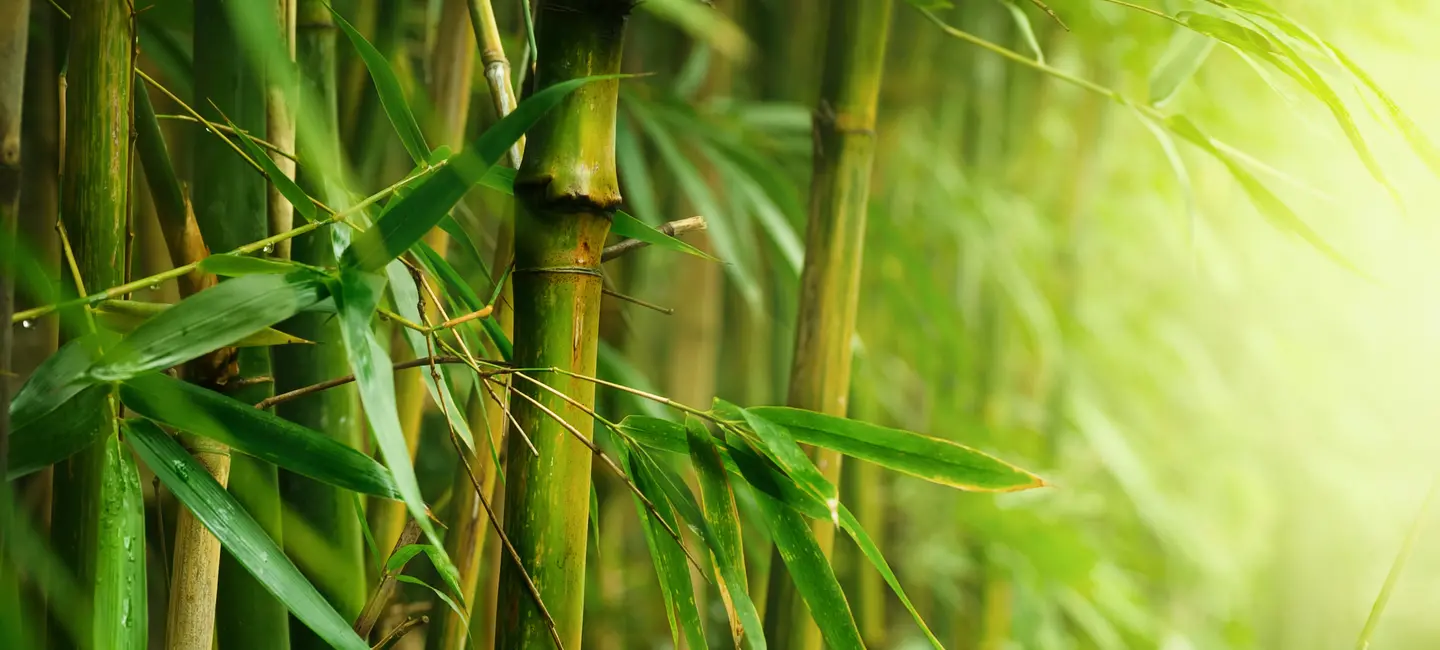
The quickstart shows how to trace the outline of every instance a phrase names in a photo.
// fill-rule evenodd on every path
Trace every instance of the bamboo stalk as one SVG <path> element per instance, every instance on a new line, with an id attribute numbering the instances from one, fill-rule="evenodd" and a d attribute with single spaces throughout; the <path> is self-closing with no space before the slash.
<path id="1" fill-rule="evenodd" d="M 815 155 L 795 348 L 788 402 L 792 406 L 842 416 L 847 412 L 851 364 L 851 346 L 859 300 L 859 285 L 871 167 L 874 158 L 876 115 L 891 9 L 890 0 L 844 0 L 831 9 L 825 74 L 815 120 Z M 780 563 L 772 563 L 766 635 L 777 648 L 819 650 L 823 640 Z M 821 472 L 838 486 L 842 459 L 838 452 L 815 449 L 811 454 Z M 823 552 L 829 557 L 834 545 L 835 527 L 828 521 L 816 521 L 811 524 Z"/>
<path id="2" fill-rule="evenodd" d="M 592 82 L 571 95 L 531 130 L 526 154 L 515 183 L 525 211 L 516 224 L 514 287 L 515 307 L 515 362 L 522 367 L 555 367 L 587 375 L 595 372 L 601 287 L 600 258 L 612 211 L 621 203 L 613 158 L 618 80 Z M 505 530 L 518 552 L 520 566 L 502 562 L 497 647 L 508 649 L 549 647 L 549 627 L 536 604 L 527 600 L 521 571 L 531 577 L 565 647 L 581 647 L 591 451 L 544 411 L 556 413 L 587 438 L 594 424 L 584 410 L 529 382 L 512 388 L 532 398 L 515 404 L 514 417 L 540 452 L 533 456 L 515 436 L 510 439 Z M 613 0 L 558 0 L 540 6 L 537 31 L 539 54 L 533 87 L 544 87 L 572 77 L 618 73 L 628 2 Z M 540 380 L 588 408 L 594 404 L 594 384 L 555 372 Z"/>
<path id="3" fill-rule="evenodd" d="M 160 223 L 169 257 L 175 267 L 181 267 L 208 257 L 209 251 L 200 233 L 191 204 L 173 167 L 168 149 L 148 93 L 141 87 L 135 95 L 135 122 L 137 133 L 137 151 L 145 172 L 144 176 Z M 196 267 L 179 278 L 181 296 L 191 295 L 213 284 L 213 277 L 208 278 Z"/>
<path id="4" fill-rule="evenodd" d="M 287 87 L 282 74 L 269 74 L 266 102 L 267 140 L 277 148 L 270 154 L 275 164 L 285 176 L 293 178 L 297 169 L 293 156 L 295 148 L 295 120 L 293 108 L 297 89 Z M 293 63 L 296 56 L 296 0 L 272 0 L 280 33 L 287 50 L 287 61 Z M 268 207 L 269 232 L 273 234 L 288 231 L 293 227 L 293 207 L 275 185 L 268 187 L 267 201 Z M 283 259 L 290 259 L 291 242 L 287 240 L 276 244 L 273 256 Z"/>
<path id="5" fill-rule="evenodd" d="M 285 504 L 318 533 L 326 548 L 309 550 L 305 553 L 322 553 L 332 559 L 333 572 L 307 574 L 343 618 L 353 621 L 360 612 L 368 594 L 362 532 L 351 494 L 288 471 L 281 476 Z M 310 133 L 300 141 L 302 159 L 319 158 L 340 159 L 337 125 L 336 32 L 330 12 L 322 0 L 296 0 L 296 58 L 305 100 L 319 103 L 296 114 L 315 116 L 319 123 L 299 125 Z M 281 326 L 287 331 L 318 343 L 313 346 L 291 346 L 273 357 L 277 393 L 283 393 L 350 373 L 337 322 L 321 313 L 298 314 Z M 353 386 L 343 386 L 276 405 L 275 411 L 280 416 L 326 434 L 354 448 L 364 449 L 358 398 Z M 294 239 L 291 255 L 295 261 L 318 265 L 335 265 L 331 234 L 326 228 Z M 296 181 L 313 196 L 326 196 L 325 180 L 302 164 Z M 298 648 L 322 648 L 327 646 L 306 628 L 297 625 L 292 631 L 292 644 Z"/>
<path id="6" fill-rule="evenodd" d="M 17 0 L 0 7 L 0 260 L 15 260 L 10 248 L 15 239 L 22 171 L 21 162 L 21 119 L 24 103 L 24 89 L 29 21 L 29 0 Z M 12 272 L 0 265 L 0 323 L 7 323 L 0 327 L 0 378 L 13 375 L 14 328 L 7 325 L 14 311 L 14 277 Z M 7 377 L 0 379 L 0 468 L 8 467 L 10 383 Z M 0 548 L 4 548 L 4 534 L 9 522 L 9 485 L 0 485 Z M 1 581 L 10 573 L 0 572 Z M 9 592 L 13 583 L 2 586 Z M 0 596 L 7 598 L 13 594 L 7 593 Z"/>
<path id="7" fill-rule="evenodd" d="M 246 163 L 215 138 L 199 138 L 194 143 L 194 219 L 206 244 L 225 250 L 267 236 L 264 216 L 264 179 L 250 172 Z M 221 122 L 220 111 L 242 129 L 259 132 L 264 120 L 263 91 L 246 57 L 237 56 L 241 41 L 228 15 L 224 0 L 199 0 L 194 11 L 196 103 L 211 121 Z M 213 646 L 222 562 L 219 541 L 184 507 L 177 513 L 166 644 L 172 650 L 208 650 Z M 273 467 L 266 468 L 251 458 L 232 458 L 226 446 L 194 436 L 182 436 L 182 442 L 220 485 L 228 487 L 256 518 L 274 528 L 278 499 Z M 229 356 L 222 352 L 212 363 L 190 364 L 191 379 L 205 385 L 224 386 L 233 375 L 241 379 L 269 374 L 268 350 L 239 350 L 235 367 L 218 361 Z M 184 198 L 173 175 L 147 174 L 151 183 L 169 184 L 157 195 L 157 211 L 172 233 L 186 226 Z M 249 576 L 227 571 L 225 603 L 270 599 Z M 193 239 L 170 246 L 175 265 L 194 263 L 201 253 Z M 255 463 L 248 471 L 233 472 L 242 479 L 231 484 L 232 463 Z M 150 142 L 148 162 L 163 163 L 153 146 L 164 144 L 157 136 Z M 151 119 L 145 125 L 158 136 L 158 123 Z M 205 286 L 203 277 L 193 280 L 195 287 Z M 269 386 L 256 386 L 244 391 L 267 390 Z"/>
<path id="8" fill-rule="evenodd" d="M 80 284 L 87 286 L 110 286 L 123 282 L 126 213 L 129 170 L 128 137 L 130 117 L 132 21 L 128 6 L 109 0 L 78 0 L 71 4 L 69 55 L 69 95 L 65 115 L 67 137 L 61 210 Z M 129 617 L 144 617 L 143 590 L 131 585 L 131 595 L 97 588 L 114 586 L 114 580 L 144 581 L 143 555 L 106 541 L 106 536 L 130 529 L 134 512 L 128 505 L 128 488 L 139 486 L 123 480 L 135 468 L 128 454 L 119 453 L 114 420 L 105 423 L 96 443 L 56 466 L 52 519 L 52 543 L 58 556 L 87 589 L 95 590 L 86 597 L 101 598 L 86 639 L 67 638 L 60 625 L 51 625 L 51 647 L 64 648 L 101 643 L 106 647 L 129 643 L 134 647 L 143 647 L 146 629 L 131 618 L 127 628 L 116 619 L 122 602 L 130 607 Z M 81 326 L 81 315 L 72 310 L 62 316 Z M 101 504 L 119 505 L 123 502 L 128 506 L 112 513 Z M 102 531 L 103 523 L 116 527 Z"/>
<path id="9" fill-rule="evenodd" d="M 473 431 L 486 431 L 489 439 L 468 458 L 468 469 L 458 467 L 453 481 L 451 529 L 446 541 L 446 552 L 456 564 L 460 585 L 470 604 L 470 625 L 453 612 L 444 610 L 435 620 L 426 638 L 429 650 L 462 650 L 469 635 L 472 647 L 493 648 L 495 633 L 495 611 L 499 582 L 500 544 L 480 507 L 482 499 L 495 505 L 497 516 L 503 516 L 504 504 L 499 499 L 498 475 L 505 469 L 495 463 L 505 443 L 507 401 L 503 400 L 510 377 L 498 376 L 502 391 L 476 390 L 466 415 Z M 490 0 L 471 0 L 467 2 L 474 41 L 478 41 L 486 80 L 497 116 L 504 117 L 516 106 L 508 66 Z M 512 285 L 508 272 L 513 256 L 513 226 L 512 201 L 501 208 L 496 250 L 491 262 L 492 282 L 504 283 L 491 315 L 507 338 L 513 335 Z M 509 164 L 518 167 L 524 147 L 523 137 L 510 151 Z M 472 482 L 481 486 L 482 495 L 472 488 Z M 490 578 L 481 584 L 482 574 Z"/>

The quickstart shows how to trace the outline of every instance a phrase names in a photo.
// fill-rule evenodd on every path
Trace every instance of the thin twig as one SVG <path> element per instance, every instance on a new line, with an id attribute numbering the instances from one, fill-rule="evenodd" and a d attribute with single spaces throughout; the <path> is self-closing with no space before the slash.
<path id="1" fill-rule="evenodd" d="M 291 160 L 298 162 L 296 155 L 283 150 L 280 146 L 255 136 L 242 129 L 238 130 L 227 125 L 221 125 L 213 123 L 204 123 L 192 116 L 176 114 L 156 114 L 156 119 L 182 121 L 197 124 L 202 124 L 208 128 L 235 135 L 243 135 L 261 147 Z"/>
<path id="2" fill-rule="evenodd" d="M 539 453 L 533 442 L 525 432 L 523 428 L 515 418 L 509 406 L 509 402 L 501 399 L 493 388 L 486 381 L 482 380 L 482 384 L 487 392 L 496 403 L 501 405 L 503 414 L 508 418 L 511 424 L 519 434 L 534 456 L 538 457 Z M 501 385 L 508 391 L 510 385 L 506 384 Z M 498 380 L 491 379 L 494 383 L 499 383 Z"/>
<path id="3" fill-rule="evenodd" d="M 354 382 L 355 376 L 351 374 L 299 388 L 267 398 L 255 404 L 258 409 L 268 409 L 278 404 L 286 402 L 314 393 Z M 400 370 L 433 364 L 468 364 L 467 360 L 457 356 L 441 356 L 414 359 L 392 364 L 392 370 Z M 481 371 L 497 375 L 498 371 Z"/>
<path id="4" fill-rule="evenodd" d="M 656 229 L 668 236 L 675 237 L 686 232 L 707 229 L 707 224 L 704 216 L 696 216 L 669 222 Z M 608 261 L 637 249 L 649 246 L 648 242 L 636 239 L 626 239 L 603 249 L 601 261 Z"/>
<path id="5" fill-rule="evenodd" d="M 613 297 L 620 300 L 653 310 L 666 315 L 673 315 L 675 310 L 661 306 L 630 296 L 608 289 L 602 288 L 602 293 Z"/>
<path id="6" fill-rule="evenodd" d="M 429 616 L 421 616 L 417 618 L 409 618 L 394 628 L 379 642 L 372 647 L 372 650 L 383 650 L 392 646 L 407 634 L 420 625 L 429 623 Z"/>
<path id="7" fill-rule="evenodd" d="M 1053 20 L 1063 29 L 1069 33 L 1070 29 L 1054 10 L 1047 5 L 1043 0 L 1031 0 L 1032 4 L 1039 8 Z"/>

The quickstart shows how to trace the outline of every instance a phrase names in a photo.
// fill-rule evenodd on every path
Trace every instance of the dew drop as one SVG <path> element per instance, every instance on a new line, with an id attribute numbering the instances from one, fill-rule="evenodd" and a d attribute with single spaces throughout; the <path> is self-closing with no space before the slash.
<path id="1" fill-rule="evenodd" d="M 33 326 L 31 320 L 22 320 L 20 324 L 23 329 L 31 329 Z"/>
<path id="2" fill-rule="evenodd" d="M 126 550 L 130 550 L 132 546 L 133 541 L 130 536 L 123 537 L 123 545 Z"/>
<path id="3" fill-rule="evenodd" d="M 161 288 L 159 284 L 152 284 L 148 287 L 150 291 L 157 291 Z"/>
<path id="4" fill-rule="evenodd" d="M 267 244 L 262 248 L 262 252 L 268 254 L 273 252 L 274 248 L 273 244 Z"/>

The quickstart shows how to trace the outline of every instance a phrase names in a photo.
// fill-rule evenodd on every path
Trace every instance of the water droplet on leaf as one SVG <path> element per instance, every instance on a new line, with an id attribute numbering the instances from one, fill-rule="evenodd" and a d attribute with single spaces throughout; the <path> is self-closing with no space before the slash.
<path id="1" fill-rule="evenodd" d="M 30 320 L 22 320 L 20 325 L 24 329 L 31 329 L 33 325 Z"/>

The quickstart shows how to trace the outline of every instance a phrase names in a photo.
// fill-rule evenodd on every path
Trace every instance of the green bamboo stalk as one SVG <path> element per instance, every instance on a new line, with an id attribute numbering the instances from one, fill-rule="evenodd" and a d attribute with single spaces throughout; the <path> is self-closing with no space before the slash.
<path id="1" fill-rule="evenodd" d="M 284 175 L 293 178 L 296 170 L 295 161 L 284 154 L 293 154 L 295 149 L 295 120 L 293 108 L 297 90 L 286 86 L 282 74 L 269 74 L 268 79 L 266 110 L 267 140 L 280 149 L 271 153 L 272 160 Z M 276 19 L 282 41 L 287 49 L 286 59 L 293 63 L 296 55 L 296 0 L 272 0 L 276 13 Z M 276 186 L 270 185 L 267 198 L 269 223 L 269 232 L 273 234 L 288 231 L 293 227 L 293 207 Z M 291 241 L 286 240 L 276 244 L 273 256 L 283 259 L 290 259 Z"/>
<path id="2" fill-rule="evenodd" d="M 843 0 L 831 8 L 825 73 L 815 121 L 816 143 L 797 332 L 788 401 L 791 406 L 846 416 L 851 366 L 851 342 L 855 329 L 871 167 L 874 158 L 876 117 L 891 9 L 890 0 Z M 823 640 L 780 563 L 772 561 L 766 628 L 767 637 L 779 649 L 819 650 Z M 833 484 L 839 481 L 842 457 L 837 452 L 817 449 L 812 452 L 817 466 Z M 835 527 L 828 521 L 815 521 L 812 526 L 821 548 L 829 557 L 834 545 Z"/>
<path id="3" fill-rule="evenodd" d="M 361 611 L 368 593 L 361 522 L 356 517 L 352 494 L 288 472 L 281 477 L 285 503 L 316 532 L 325 547 L 307 550 L 305 554 L 319 553 L 333 560 L 325 565 L 334 569 L 300 566 L 342 616 L 352 621 Z M 311 134 L 300 141 L 302 159 L 340 159 L 336 120 L 336 30 L 330 12 L 322 0 L 296 0 L 296 57 L 303 91 L 301 97 L 319 104 L 296 114 L 315 115 L 319 123 L 296 125 Z M 292 346 L 274 355 L 276 388 L 283 392 L 350 373 L 337 322 L 321 313 L 299 314 L 282 326 L 287 331 L 318 343 L 313 346 Z M 322 431 L 355 448 L 364 449 L 358 399 L 353 386 L 342 386 L 281 404 L 276 409 L 278 415 L 318 431 Z M 318 265 L 335 265 L 330 229 L 322 229 L 294 239 L 291 255 L 295 261 Z M 328 199 L 325 181 L 302 163 L 296 180 L 309 194 Z M 292 644 L 298 648 L 322 648 L 326 645 L 303 626 L 292 626 Z"/>
<path id="4" fill-rule="evenodd" d="M 190 202 L 176 173 L 149 95 L 141 85 L 135 94 L 135 120 L 137 153 L 145 172 L 144 176 L 164 238 L 171 263 L 177 268 L 200 260 L 208 256 L 209 252 L 201 235 Z M 213 277 L 208 277 L 197 268 L 178 279 L 181 296 L 188 296 L 213 284 Z"/>
<path id="5" fill-rule="evenodd" d="M 16 259 L 12 249 L 17 227 L 22 170 L 20 153 L 22 143 L 21 116 L 24 105 L 25 62 L 29 29 L 29 0 L 19 0 L 0 7 L 0 324 L 0 352 L 0 468 L 8 467 L 10 426 L 9 415 L 12 388 L 9 376 L 14 374 L 14 327 L 7 324 L 14 311 L 14 272 L 4 267 L 3 261 Z M 11 484 L 0 480 L 0 606 L 15 613 L 20 611 L 20 584 L 17 567 L 5 561 L 6 533 L 12 526 L 14 500 L 11 496 Z M 29 636 L 31 629 L 16 630 L 12 642 L 18 643 L 22 634 Z"/>
<path id="6" fill-rule="evenodd" d="M 110 0 L 76 0 L 71 6 L 65 157 L 61 213 L 81 283 L 87 287 L 109 287 L 124 281 L 126 205 L 129 176 L 129 138 L 115 135 L 129 133 L 132 25 L 128 5 Z M 49 640 L 52 648 L 69 648 L 101 642 L 104 647 L 143 647 L 145 604 L 143 598 L 144 562 L 132 538 L 130 549 L 104 541 L 108 536 L 130 530 L 135 510 L 129 507 L 127 488 L 139 486 L 123 480 L 135 468 L 128 454 L 116 453 L 119 445 L 113 418 L 95 443 L 57 466 L 52 513 L 52 545 L 60 558 L 97 601 L 87 640 L 69 638 L 53 620 Z M 129 595 L 110 590 L 116 580 L 131 580 Z M 73 309 L 62 316 L 79 327 L 84 321 Z M 128 628 L 117 619 L 124 604 L 130 606 Z"/>
<path id="7" fill-rule="evenodd" d="M 226 0 L 199 0 L 194 10 L 195 74 L 196 108 L 218 123 L 226 117 L 248 132 L 264 132 L 264 96 L 259 76 L 239 53 L 241 41 L 227 13 Z M 264 182 L 219 139 L 207 136 L 194 141 L 194 209 L 196 222 L 206 244 L 223 251 L 267 236 Z M 166 647 L 175 650 L 209 650 L 214 644 L 222 565 L 219 542 L 187 508 L 177 512 Z M 274 469 L 246 456 L 232 459 L 226 446 L 194 436 L 183 436 L 182 441 L 220 485 L 229 485 L 231 491 L 271 533 L 277 534 L 278 493 Z M 220 388 L 229 381 L 231 371 L 238 380 L 269 375 L 268 349 L 248 349 L 238 352 L 236 369 L 205 377 L 223 364 L 191 364 L 191 380 Z M 226 610 L 233 601 L 272 600 L 245 571 L 225 571 Z M 170 187 L 156 207 L 168 222 L 183 219 Z M 172 260 L 178 265 L 193 262 L 198 251 L 172 247 Z M 258 384 L 245 390 L 245 398 L 262 398 L 271 387 Z M 170 181 L 153 172 L 147 176 L 152 183 Z M 253 464 L 249 471 L 233 472 L 235 464 Z M 231 482 L 232 472 L 245 480 Z"/>
<path id="8" fill-rule="evenodd" d="M 556 367 L 592 376 L 596 366 L 599 303 L 601 293 L 600 258 L 613 210 L 621 203 L 613 155 L 619 80 L 593 82 L 576 91 L 530 131 L 527 152 L 516 180 L 516 191 L 525 209 L 516 224 L 514 287 L 515 305 L 515 362 L 522 367 Z M 517 421 L 540 452 L 535 456 L 518 436 L 510 437 L 505 531 L 519 554 L 520 564 L 502 563 L 497 647 L 507 649 L 550 647 L 550 627 L 526 588 L 520 572 L 530 575 L 565 647 L 580 648 L 583 611 L 591 451 L 529 400 L 520 400 L 513 409 Z M 557 0 L 540 6 L 537 24 L 538 59 L 533 81 L 536 89 L 579 76 L 619 73 L 624 29 L 630 2 L 619 0 Z M 588 437 L 594 424 L 585 411 L 529 383 L 515 387 L 567 421 Z M 541 380 L 589 408 L 594 404 L 594 384 L 554 372 Z"/>

